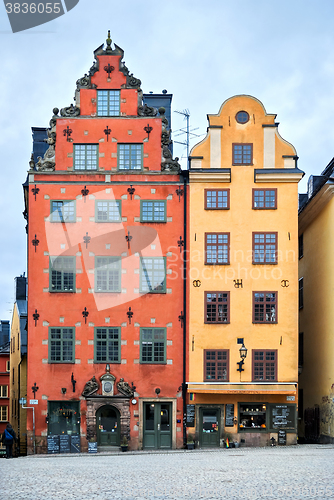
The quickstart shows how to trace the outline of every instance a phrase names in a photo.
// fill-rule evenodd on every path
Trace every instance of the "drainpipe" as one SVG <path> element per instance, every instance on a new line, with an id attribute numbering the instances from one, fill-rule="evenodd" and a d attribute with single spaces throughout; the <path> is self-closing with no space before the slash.
<path id="1" fill-rule="evenodd" d="M 184 190 L 184 233 L 183 237 L 184 241 L 183 252 L 183 378 L 182 387 L 183 409 L 183 443 L 185 448 L 187 440 L 186 433 L 187 396 L 186 371 L 186 363 L 187 355 L 186 346 L 187 348 L 186 314 L 187 300 L 186 302 L 187 284 L 187 254 L 186 250 L 187 234 L 187 203 L 186 188 L 187 186 L 186 179 L 185 176 L 183 180 L 184 182 L 183 186 Z"/>
<path id="2" fill-rule="evenodd" d="M 35 408 L 31 406 L 23 406 L 23 403 L 21 407 L 24 409 L 32 409 L 33 411 L 33 444 L 34 456 L 36 452 L 35 434 Z"/>

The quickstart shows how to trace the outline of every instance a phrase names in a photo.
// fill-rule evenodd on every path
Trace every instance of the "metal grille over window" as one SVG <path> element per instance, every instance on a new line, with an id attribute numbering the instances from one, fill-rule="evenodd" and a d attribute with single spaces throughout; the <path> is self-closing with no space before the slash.
<path id="1" fill-rule="evenodd" d="M 140 292 L 158 292 L 163 293 L 166 289 L 165 276 L 166 278 L 165 259 L 162 257 L 155 258 L 141 258 L 141 285 Z"/>
<path id="2" fill-rule="evenodd" d="M 74 170 L 96 170 L 98 166 L 98 145 L 90 144 L 74 144 Z"/>
<path id="3" fill-rule="evenodd" d="M 74 358 L 74 328 L 50 328 L 50 362 L 73 362 Z"/>
<path id="4" fill-rule="evenodd" d="M 110 201 L 96 201 L 96 222 L 121 222 L 121 202 L 118 200 L 112 200 Z"/>
<path id="5" fill-rule="evenodd" d="M 254 292 L 253 296 L 254 306 L 254 323 L 277 323 L 277 293 L 273 292 Z"/>
<path id="6" fill-rule="evenodd" d="M 166 218 L 166 203 L 163 201 L 141 201 L 141 222 L 165 222 Z"/>
<path id="7" fill-rule="evenodd" d="M 51 201 L 51 222 L 75 222 L 75 201 Z"/>
<path id="8" fill-rule="evenodd" d="M 95 360 L 97 363 L 108 362 L 112 363 L 120 361 L 120 353 L 119 355 L 120 347 L 120 328 L 96 328 L 95 333 Z"/>
<path id="9" fill-rule="evenodd" d="M 206 233 L 206 264 L 229 264 L 229 233 Z"/>
<path id="10" fill-rule="evenodd" d="M 120 116 L 120 91 L 116 90 L 97 90 L 97 116 Z"/>
<path id="11" fill-rule="evenodd" d="M 75 257 L 50 257 L 51 285 L 51 291 L 56 292 L 73 292 L 75 289 Z"/>
<path id="12" fill-rule="evenodd" d="M 117 257 L 96 257 L 96 285 L 95 292 L 119 292 L 121 289 L 121 259 Z"/>
<path id="13" fill-rule="evenodd" d="M 118 166 L 119 170 L 141 170 L 142 166 L 142 144 L 118 144 Z"/>
<path id="14" fill-rule="evenodd" d="M 141 328 L 141 362 L 146 363 L 165 363 L 165 329 L 161 328 Z"/>

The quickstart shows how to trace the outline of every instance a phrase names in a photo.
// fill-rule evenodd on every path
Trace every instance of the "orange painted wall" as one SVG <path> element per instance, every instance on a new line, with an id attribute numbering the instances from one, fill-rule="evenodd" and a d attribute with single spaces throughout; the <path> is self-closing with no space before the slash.
<path id="1" fill-rule="evenodd" d="M 182 446 L 182 400 L 181 393 L 183 357 L 183 331 L 178 318 L 183 307 L 182 255 L 177 243 L 184 230 L 183 217 L 183 199 L 178 197 L 175 192 L 180 183 L 180 175 L 161 172 L 161 140 L 162 118 L 137 117 L 138 89 L 121 89 L 121 113 L 126 113 L 127 117 L 90 117 L 95 112 L 92 100 L 96 94 L 96 89 L 81 89 L 80 94 L 80 117 L 57 119 L 56 168 L 54 172 L 30 171 L 29 180 L 28 270 L 29 295 L 28 300 L 28 388 L 37 385 L 36 436 L 46 436 L 47 401 L 78 400 L 87 381 L 95 375 L 97 381 L 105 372 L 106 363 L 94 364 L 94 326 L 121 326 L 121 355 L 122 363 L 110 365 L 110 371 L 116 378 L 115 389 L 120 378 L 135 385 L 140 398 L 157 398 L 155 388 L 160 387 L 159 398 L 177 398 L 177 447 Z M 91 293 L 94 286 L 94 256 L 122 256 L 122 293 Z M 140 267 L 138 251 L 144 256 L 165 256 L 167 269 L 166 282 L 166 293 L 139 294 Z M 76 255 L 76 293 L 54 293 L 49 291 L 49 256 Z M 164 327 L 167 333 L 166 364 L 140 364 L 140 327 Z M 48 363 L 48 327 L 75 327 L 75 363 Z M 77 143 L 99 143 L 99 171 L 73 172 L 73 146 Z M 117 143 L 143 143 L 143 171 L 117 171 Z M 122 199 L 122 223 L 98 223 L 94 221 L 96 199 Z M 140 223 L 140 200 L 156 200 L 166 200 L 167 223 Z M 118 88 L 125 83 L 125 77 L 114 70 L 109 83 L 102 68 L 109 63 L 118 69 L 118 62 L 111 56 L 99 56 L 100 71 L 92 77 L 92 82 L 99 88 Z M 51 200 L 76 200 L 76 223 L 50 222 Z M 131 448 L 137 448 L 138 431 L 133 430 L 139 420 L 133 413 L 139 408 L 130 406 Z M 81 400 L 81 433 L 86 433 L 85 401 Z M 62 134 L 68 125 L 72 131 L 70 141 Z M 153 129 L 149 138 L 143 129 L 148 123 Z M 107 124 L 112 131 L 108 141 L 104 132 Z M 28 430 L 32 431 L 32 414 L 28 414 Z M 131 306 L 133 316 L 130 324 L 126 313 Z M 131 184 L 136 190 L 131 200 L 128 190 Z M 87 232 L 92 241 L 86 246 L 83 239 Z M 129 231 L 132 237 L 129 249 L 125 237 Z M 89 313 L 86 325 L 82 313 L 85 307 Z M 72 388 L 71 373 L 77 382 L 74 394 Z M 88 196 L 82 198 L 81 191 L 86 187 L 89 191 Z M 36 309 L 40 315 L 36 325 L 33 316 Z M 35 185 L 40 189 L 35 197 L 32 191 Z M 35 248 L 32 243 L 35 236 L 40 242 Z M 34 396 L 28 389 L 28 400 Z M 66 395 L 62 394 L 61 388 L 66 388 Z"/>

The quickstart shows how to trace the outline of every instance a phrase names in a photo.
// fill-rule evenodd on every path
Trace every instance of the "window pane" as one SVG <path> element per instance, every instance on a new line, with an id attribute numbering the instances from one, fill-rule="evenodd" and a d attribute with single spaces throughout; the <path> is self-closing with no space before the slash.
<path id="1" fill-rule="evenodd" d="M 254 237 L 253 242 L 253 263 L 275 264 L 277 261 L 277 237 L 276 233 L 253 233 Z"/>
<path id="2" fill-rule="evenodd" d="M 142 166 L 142 144 L 118 144 L 118 168 L 121 170 L 130 170 L 128 169 L 137 170 L 141 170 Z"/>
<path id="3" fill-rule="evenodd" d="M 166 339 L 165 341 L 166 332 L 164 328 L 157 328 L 153 329 L 141 328 L 141 340 L 140 344 L 141 354 L 141 363 L 164 363 L 165 361 Z"/>
<path id="4" fill-rule="evenodd" d="M 97 116 L 120 116 L 120 90 L 97 90 Z"/>
<path id="5" fill-rule="evenodd" d="M 49 338 L 50 344 L 50 362 L 73 362 L 74 358 L 74 328 L 50 328 Z"/>
<path id="6" fill-rule="evenodd" d="M 207 190 L 205 191 L 206 201 L 206 209 L 223 209 L 228 208 L 228 190 Z"/>
<path id="7" fill-rule="evenodd" d="M 75 291 L 75 257 L 50 257 L 51 284 L 50 291 L 59 292 L 71 292 Z"/>
<path id="8" fill-rule="evenodd" d="M 117 257 L 96 257 L 95 262 L 96 269 L 95 270 L 95 287 L 97 292 L 117 292 L 121 290 L 121 259 Z"/>
<path id="9" fill-rule="evenodd" d="M 252 144 L 233 144 L 233 163 L 236 164 L 245 165 L 252 164 Z"/>
<path id="10" fill-rule="evenodd" d="M 98 145 L 82 144 L 74 144 L 74 170 L 96 170 L 98 165 Z"/>
<path id="11" fill-rule="evenodd" d="M 165 266 L 165 262 L 164 258 L 156 257 L 158 258 L 145 258 L 141 259 L 141 292 L 156 292 L 161 293 L 165 292 L 165 277 L 166 273 Z"/>
<path id="12" fill-rule="evenodd" d="M 95 328 L 95 362 L 107 362 L 114 363 L 120 361 L 119 357 L 120 341 L 120 332 L 119 328 L 114 327 L 112 328 Z"/>
<path id="13" fill-rule="evenodd" d="M 121 202 L 118 200 L 113 200 L 107 201 L 96 201 L 96 222 L 121 222 Z"/>
<path id="14" fill-rule="evenodd" d="M 211 351 L 205 351 L 204 358 L 205 362 L 204 377 L 205 380 L 220 381 L 228 381 L 228 350 L 213 350 Z"/>
<path id="15" fill-rule="evenodd" d="M 277 323 L 276 309 L 277 311 L 277 294 L 274 292 L 259 293 L 257 292 L 253 294 L 254 321 L 254 323 Z"/>
<path id="16" fill-rule="evenodd" d="M 206 233 L 206 264 L 229 264 L 229 234 L 213 233 Z"/>
<path id="17" fill-rule="evenodd" d="M 166 205 L 164 201 L 142 201 L 141 206 L 141 222 L 165 222 L 166 219 L 165 210 Z"/>

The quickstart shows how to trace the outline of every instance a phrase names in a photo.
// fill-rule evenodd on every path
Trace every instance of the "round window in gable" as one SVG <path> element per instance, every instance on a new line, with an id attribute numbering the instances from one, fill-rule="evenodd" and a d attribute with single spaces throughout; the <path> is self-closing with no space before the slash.
<path id="1" fill-rule="evenodd" d="M 245 111 L 239 111 L 236 115 L 236 121 L 239 123 L 244 124 L 248 122 L 249 120 L 249 114 Z"/>

